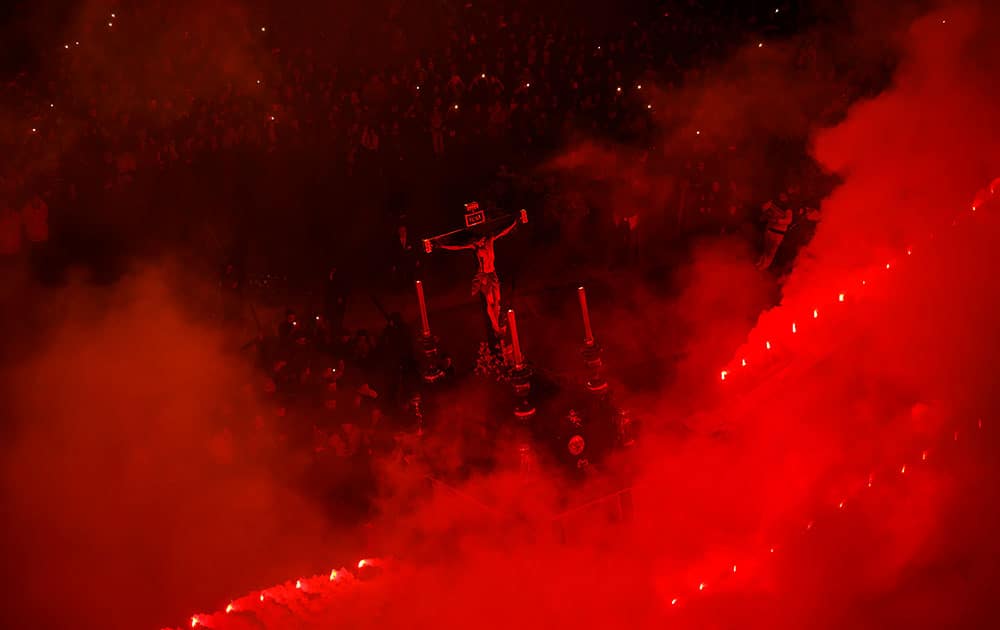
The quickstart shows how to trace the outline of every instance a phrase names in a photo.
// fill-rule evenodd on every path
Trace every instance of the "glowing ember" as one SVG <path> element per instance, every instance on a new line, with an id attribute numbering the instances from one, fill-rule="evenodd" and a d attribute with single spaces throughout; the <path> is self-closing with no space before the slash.
<path id="1" fill-rule="evenodd" d="M 707 585 L 703 582 L 699 584 L 699 591 L 703 591 Z"/>
<path id="2" fill-rule="evenodd" d="M 725 370 L 722 370 L 721 373 L 721 380 L 725 381 L 728 374 L 729 373 Z"/>
<path id="3" fill-rule="evenodd" d="M 838 508 L 842 510 L 846 502 L 842 501 L 838 504 Z"/>
<path id="4" fill-rule="evenodd" d="M 771 345 L 770 341 L 765 341 L 765 347 L 768 351 L 769 350 L 771 349 Z"/>
<path id="5" fill-rule="evenodd" d="M 758 43 L 758 48 L 762 48 L 763 47 L 763 43 Z"/>
<path id="6" fill-rule="evenodd" d="M 225 611 L 227 614 L 230 613 L 234 610 L 234 607 L 232 603 L 229 603 L 226 608 Z"/>
<path id="7" fill-rule="evenodd" d="M 363 559 L 359 561 L 357 566 L 358 566 L 359 569 L 363 568 L 368 564 L 366 560 L 364 559 Z"/>
<path id="8" fill-rule="evenodd" d="M 813 315 L 814 319 L 818 318 L 819 316 L 818 308 L 813 310 Z"/>
<path id="9" fill-rule="evenodd" d="M 928 456 L 928 452 L 927 450 L 923 450 L 921 458 L 922 458 L 922 461 L 926 461 Z"/>
<path id="10" fill-rule="evenodd" d="M 905 474 L 906 470 L 906 465 L 903 465 L 901 468 L 901 474 Z"/>
<path id="11" fill-rule="evenodd" d="M 335 580 L 338 576 L 338 572 L 335 569 L 331 571 L 329 579 L 331 581 Z"/>
<path id="12" fill-rule="evenodd" d="M 297 580 L 295 585 L 296 589 L 301 589 L 302 587 L 302 585 L 301 580 Z"/>
<path id="13" fill-rule="evenodd" d="M 885 267 L 887 270 L 891 268 L 891 264 L 890 263 L 886 263 Z"/>
<path id="14" fill-rule="evenodd" d="M 747 366 L 747 361 L 744 357 L 741 361 L 742 368 Z"/>
<path id="15" fill-rule="evenodd" d="M 671 604 L 672 606 L 677 604 L 678 603 L 678 599 L 677 598 L 673 598 L 671 601 Z"/>
<path id="16" fill-rule="evenodd" d="M 845 300 L 845 295 L 844 293 L 840 293 L 838 297 L 839 302 L 844 302 Z"/>
<path id="17" fill-rule="evenodd" d="M 191 621 L 191 626 L 192 628 L 196 627 L 199 623 L 199 619 L 198 616 L 192 616 Z"/>
<path id="18" fill-rule="evenodd" d="M 797 331 L 796 323 L 793 322 L 791 326 L 792 333 L 795 334 Z"/>
<path id="19" fill-rule="evenodd" d="M 736 573 L 737 569 L 737 566 L 734 564 L 732 567 L 732 572 L 735 573 Z"/>

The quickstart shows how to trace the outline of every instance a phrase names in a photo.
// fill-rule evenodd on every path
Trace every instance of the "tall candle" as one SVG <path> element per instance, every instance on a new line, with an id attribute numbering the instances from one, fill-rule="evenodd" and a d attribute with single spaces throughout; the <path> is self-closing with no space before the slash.
<path id="1" fill-rule="evenodd" d="M 582 285 L 578 289 L 578 295 L 585 331 L 585 343 L 589 345 L 594 342 L 585 289 Z"/>
<path id="2" fill-rule="evenodd" d="M 508 322 L 510 329 L 513 348 L 513 355 L 515 367 L 523 365 L 523 357 L 521 351 L 517 327 L 515 313 L 513 309 L 508 309 Z"/>
<path id="3" fill-rule="evenodd" d="M 422 333 L 424 337 L 429 337 L 430 333 L 429 322 L 427 313 L 426 304 L 422 283 L 420 280 L 416 280 L 416 289 L 418 298 L 422 329 Z"/>

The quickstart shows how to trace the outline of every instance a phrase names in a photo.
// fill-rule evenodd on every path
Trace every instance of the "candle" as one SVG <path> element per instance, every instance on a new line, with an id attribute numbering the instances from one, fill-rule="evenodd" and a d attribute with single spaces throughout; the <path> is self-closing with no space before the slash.
<path id="1" fill-rule="evenodd" d="M 511 338 L 513 349 L 513 357 L 516 368 L 523 364 L 523 358 L 520 346 L 515 313 L 513 309 L 508 309 L 508 322 L 511 333 Z"/>
<path id="2" fill-rule="evenodd" d="M 416 288 L 419 305 L 422 329 L 422 333 L 424 337 L 430 337 L 430 332 L 429 323 L 423 287 L 421 280 L 416 280 Z"/>
<path id="3" fill-rule="evenodd" d="M 593 344 L 594 340 L 592 331 L 586 294 L 584 286 L 580 286 L 578 289 L 578 295 L 585 331 L 585 342 L 588 346 Z"/>

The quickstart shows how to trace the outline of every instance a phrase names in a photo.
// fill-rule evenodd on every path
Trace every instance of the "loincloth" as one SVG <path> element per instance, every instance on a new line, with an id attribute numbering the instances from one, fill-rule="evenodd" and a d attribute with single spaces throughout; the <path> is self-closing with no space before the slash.
<path id="1" fill-rule="evenodd" d="M 477 272 L 473 278 L 471 288 L 471 295 L 481 293 L 485 296 L 495 289 L 498 293 L 500 286 L 498 277 L 495 272 Z"/>

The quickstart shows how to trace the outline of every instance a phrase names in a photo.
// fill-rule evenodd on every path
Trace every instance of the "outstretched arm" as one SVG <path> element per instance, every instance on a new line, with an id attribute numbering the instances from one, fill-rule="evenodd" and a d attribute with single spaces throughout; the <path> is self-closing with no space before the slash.
<path id="1" fill-rule="evenodd" d="M 456 245 L 438 244 L 432 241 L 434 247 L 442 249 L 451 251 L 455 251 L 467 249 L 473 249 L 474 246 L 470 244 L 464 245 Z"/>
<path id="2" fill-rule="evenodd" d="M 513 223 L 497 234 L 492 238 L 498 239 L 503 237 L 510 233 L 519 223 L 520 219 L 515 219 Z"/>

